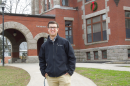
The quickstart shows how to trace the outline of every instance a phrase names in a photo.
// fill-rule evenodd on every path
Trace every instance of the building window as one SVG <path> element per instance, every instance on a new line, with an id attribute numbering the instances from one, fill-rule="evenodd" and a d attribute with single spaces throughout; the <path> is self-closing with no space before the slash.
<path id="1" fill-rule="evenodd" d="M 51 0 L 48 0 L 48 9 L 50 9 L 51 4 Z"/>
<path id="2" fill-rule="evenodd" d="M 87 21 L 87 42 L 89 43 L 94 42 L 107 40 L 106 26 L 106 14 L 102 14 L 104 15 L 97 16 L 89 19 L 87 19 L 86 23 Z"/>
<path id="3" fill-rule="evenodd" d="M 130 38 L 130 33 L 129 35 L 130 31 L 130 12 L 125 12 L 125 21 L 126 33 L 126 38 Z"/>
<path id="4" fill-rule="evenodd" d="M 128 58 L 130 58 L 130 49 L 128 49 Z"/>
<path id="5" fill-rule="evenodd" d="M 11 54 L 12 53 L 8 52 L 8 56 L 11 56 Z"/>
<path id="6" fill-rule="evenodd" d="M 86 2 L 90 1 L 91 0 L 86 0 Z"/>
<path id="7" fill-rule="evenodd" d="M 108 51 L 104 50 L 102 52 L 102 59 L 107 59 L 107 52 Z"/>
<path id="8" fill-rule="evenodd" d="M 62 6 L 70 6 L 68 4 L 68 0 L 62 0 Z"/>
<path id="9" fill-rule="evenodd" d="M 94 51 L 94 58 L 95 60 L 98 59 L 98 51 Z"/>
<path id="10" fill-rule="evenodd" d="M 47 9 L 47 0 L 45 0 L 44 3 L 45 4 L 44 7 L 44 11 L 48 10 Z"/>
<path id="11" fill-rule="evenodd" d="M 87 52 L 87 60 L 91 60 L 90 53 L 91 52 Z"/>
<path id="12" fill-rule="evenodd" d="M 73 44 L 73 40 L 72 29 L 72 21 L 65 21 L 65 31 L 66 39 L 72 44 Z"/>

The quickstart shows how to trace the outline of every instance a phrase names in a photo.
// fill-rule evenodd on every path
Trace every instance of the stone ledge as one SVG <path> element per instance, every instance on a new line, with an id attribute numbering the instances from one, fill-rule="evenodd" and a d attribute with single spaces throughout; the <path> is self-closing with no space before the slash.
<path id="1" fill-rule="evenodd" d="M 102 41 L 89 43 L 85 44 L 86 45 L 91 45 L 100 43 L 104 43 L 108 42 L 107 39 L 106 41 Z"/>
<path id="2" fill-rule="evenodd" d="M 74 21 L 74 18 L 70 17 L 64 17 L 64 20 L 67 20 Z"/>
<path id="3" fill-rule="evenodd" d="M 26 62 L 27 63 L 39 63 L 39 61 L 38 56 L 28 56 Z"/>
<path id="4" fill-rule="evenodd" d="M 113 61 L 111 62 L 105 62 L 108 64 L 130 64 L 130 61 Z"/>
<path id="5" fill-rule="evenodd" d="M 130 11 L 130 7 L 124 6 L 123 5 L 123 9 L 126 10 Z"/>

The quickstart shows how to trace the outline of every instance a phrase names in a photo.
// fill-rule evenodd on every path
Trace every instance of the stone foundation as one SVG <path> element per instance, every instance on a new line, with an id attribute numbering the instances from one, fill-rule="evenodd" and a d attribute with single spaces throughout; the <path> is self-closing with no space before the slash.
<path id="1" fill-rule="evenodd" d="M 39 61 L 38 56 L 27 56 L 26 63 L 39 63 Z"/>
<path id="2" fill-rule="evenodd" d="M 14 63 L 19 59 L 21 58 L 11 58 L 11 63 Z"/>
<path id="3" fill-rule="evenodd" d="M 128 49 L 130 49 L 130 45 L 118 45 L 114 46 L 108 46 L 104 47 L 92 48 L 86 49 L 74 50 L 76 58 L 76 61 L 79 62 L 84 62 L 99 61 L 117 61 L 130 60 L 130 58 L 128 58 Z M 102 51 L 105 50 L 107 51 L 107 59 L 103 59 L 102 56 Z M 94 51 L 98 51 L 98 58 L 96 61 L 94 58 Z M 87 60 L 87 54 L 85 53 L 90 52 L 90 55 L 91 59 L 89 60 Z"/>

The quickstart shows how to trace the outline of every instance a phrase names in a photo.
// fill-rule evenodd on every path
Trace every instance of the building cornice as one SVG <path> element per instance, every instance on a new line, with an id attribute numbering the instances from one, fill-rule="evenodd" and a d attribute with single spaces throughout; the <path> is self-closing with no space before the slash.
<path id="1" fill-rule="evenodd" d="M 36 15 L 24 14 L 20 14 L 8 13 L 4 13 L 4 15 L 17 16 L 32 17 L 45 18 L 51 18 L 55 19 L 55 15 Z M 1 11 L 0 14 L 1 15 L 2 15 Z"/>
<path id="2" fill-rule="evenodd" d="M 77 10 L 77 8 L 70 7 L 66 7 L 58 5 L 55 5 L 54 7 L 40 14 L 41 15 L 48 12 L 53 10 L 55 9 L 59 9 L 72 10 Z"/>

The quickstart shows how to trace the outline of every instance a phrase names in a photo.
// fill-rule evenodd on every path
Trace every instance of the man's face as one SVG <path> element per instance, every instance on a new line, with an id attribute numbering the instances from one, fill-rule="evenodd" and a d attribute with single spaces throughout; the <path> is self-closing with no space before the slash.
<path id="1" fill-rule="evenodd" d="M 57 28 L 57 24 L 49 24 L 48 31 L 50 36 L 54 37 L 57 36 L 57 35 L 59 28 Z"/>

